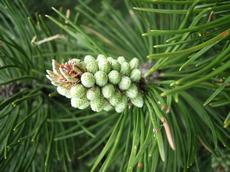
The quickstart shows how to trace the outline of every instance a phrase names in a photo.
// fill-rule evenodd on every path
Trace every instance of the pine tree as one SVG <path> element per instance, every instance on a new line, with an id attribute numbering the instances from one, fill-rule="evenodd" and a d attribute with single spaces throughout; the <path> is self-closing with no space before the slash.
<path id="1" fill-rule="evenodd" d="M 0 4 L 0 139 L 0 171 L 10 171 L 14 172 L 23 171 L 104 171 L 141 171 L 145 172 L 162 171 L 198 171 L 229 170 L 229 161 L 221 162 L 229 157 L 230 137 L 229 123 L 230 117 L 230 46 L 229 42 L 230 24 L 230 2 L 225 0 L 187 0 L 183 1 L 175 0 L 126 0 L 121 2 L 118 7 L 109 1 L 79 1 L 76 7 L 70 10 L 52 7 L 54 14 L 48 15 L 30 14 L 22 2 L 2 0 Z M 136 58 L 141 62 L 137 70 L 142 72 L 142 78 L 135 83 L 130 93 L 125 93 L 125 97 L 129 97 L 138 92 L 143 98 L 143 106 L 136 107 L 127 103 L 121 111 L 116 110 L 115 106 L 109 111 L 102 110 L 105 106 L 105 101 L 97 103 L 88 108 L 88 102 L 96 94 L 95 90 L 88 92 L 92 85 L 81 80 L 84 72 L 92 72 L 93 68 L 78 69 L 74 68 L 73 81 L 75 87 L 81 81 L 79 88 L 73 87 L 72 92 L 77 98 L 84 97 L 87 101 L 78 106 L 76 101 L 72 102 L 58 93 L 63 94 L 63 90 L 58 89 L 50 83 L 46 76 L 46 70 L 52 69 L 52 58 L 60 63 L 57 69 L 71 59 L 78 59 L 82 62 L 85 56 L 96 57 L 101 53 L 108 62 L 110 57 L 116 58 L 124 55 L 126 62 Z M 99 91 L 105 98 L 110 96 L 110 92 L 102 91 L 104 85 L 98 83 Z M 110 81 L 112 86 L 120 92 L 127 89 L 122 86 L 118 86 Z M 130 64 L 123 68 L 125 71 L 117 70 L 118 75 L 127 72 Z M 54 81 L 49 72 L 49 79 L 58 86 Z M 62 72 L 61 77 L 67 78 Z"/>

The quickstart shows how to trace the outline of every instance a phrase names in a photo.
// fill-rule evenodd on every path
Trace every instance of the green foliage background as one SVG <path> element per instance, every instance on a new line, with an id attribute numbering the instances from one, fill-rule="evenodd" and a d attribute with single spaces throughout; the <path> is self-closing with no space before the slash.
<path id="1" fill-rule="evenodd" d="M 227 157 L 221 163 L 213 162 L 212 157 L 224 157 L 229 154 L 230 84 L 230 47 L 229 43 L 230 21 L 230 1 L 213 0 L 209 1 L 203 0 L 170 1 L 164 0 L 134 0 L 113 2 L 108 0 L 100 1 L 84 1 L 59 3 L 61 1 L 23 1 L 13 1 L 1 0 L 0 5 L 0 134 L 0 171 L 129 171 L 143 171 L 147 172 L 160 171 L 216 171 L 229 168 Z M 110 113 L 94 113 L 89 110 L 82 111 L 71 108 L 70 102 L 57 94 L 55 89 L 45 77 L 45 70 L 51 68 L 51 58 L 62 62 L 74 57 L 81 58 L 89 54 L 96 56 L 100 53 L 115 57 L 122 55 L 129 59 L 137 56 L 143 64 L 149 64 L 150 68 L 145 74 L 142 89 L 144 90 L 145 104 L 142 109 L 134 108 L 127 110 L 122 114 Z M 175 150 L 170 149 L 170 138 L 175 144 Z M 70 9 L 70 16 L 66 15 L 66 9 Z M 51 6 L 56 7 L 51 10 Z"/>

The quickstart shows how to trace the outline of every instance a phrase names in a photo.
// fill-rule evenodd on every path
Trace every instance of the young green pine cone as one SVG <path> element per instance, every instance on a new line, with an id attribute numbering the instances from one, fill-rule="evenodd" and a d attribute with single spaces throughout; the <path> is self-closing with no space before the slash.
<path id="1" fill-rule="evenodd" d="M 126 109 L 128 102 L 128 98 L 127 97 L 123 95 L 120 102 L 115 106 L 115 109 L 117 113 L 121 113 L 122 112 Z"/>
<path id="2" fill-rule="evenodd" d="M 110 103 L 106 101 L 104 106 L 103 110 L 108 111 L 112 110 L 113 108 L 113 107 Z"/>
<path id="3" fill-rule="evenodd" d="M 125 58 L 123 56 L 119 56 L 117 59 L 117 61 L 121 64 L 124 62 L 126 62 Z"/>
<path id="4" fill-rule="evenodd" d="M 64 97 L 70 98 L 71 97 L 70 92 L 70 90 L 63 87 L 58 86 L 57 88 L 57 92 L 61 95 L 66 96 Z"/>
<path id="5" fill-rule="evenodd" d="M 134 84 L 132 84 L 126 92 L 127 97 L 131 98 L 131 99 L 136 97 L 138 94 L 138 89 L 136 85 Z"/>
<path id="6" fill-rule="evenodd" d="M 70 96 L 74 98 L 74 97 L 77 98 L 75 97 L 79 98 L 83 98 L 81 97 L 85 96 L 86 92 L 86 88 L 81 84 L 76 84 L 78 85 L 73 85 L 70 90 Z"/>
<path id="7" fill-rule="evenodd" d="M 82 109 L 84 109 L 88 107 L 89 105 L 89 101 L 85 98 L 71 98 L 71 106 L 75 108 Z"/>
<path id="8" fill-rule="evenodd" d="M 96 84 L 101 87 L 107 84 L 108 80 L 108 77 L 106 73 L 102 71 L 97 71 L 94 75 L 94 76 L 96 80 Z"/>
<path id="9" fill-rule="evenodd" d="M 116 106 L 121 99 L 122 98 L 122 94 L 120 92 L 116 92 L 115 94 L 110 97 L 109 101 L 112 106 Z"/>
<path id="10" fill-rule="evenodd" d="M 132 71 L 130 75 L 131 80 L 135 82 L 139 82 L 141 78 L 141 71 L 139 69 L 136 69 L 132 70 Z"/>
<path id="11" fill-rule="evenodd" d="M 52 66 L 53 70 L 47 70 L 47 77 L 53 85 L 57 86 L 57 92 L 62 95 L 66 97 L 71 99 L 71 106 L 80 109 L 84 109 L 90 106 L 93 111 L 99 112 L 103 110 L 107 111 L 114 110 L 118 113 L 122 112 L 127 108 L 128 104 L 136 106 L 140 108 L 142 107 L 144 103 L 142 94 L 138 87 L 141 76 L 141 72 L 139 68 L 140 64 L 138 59 L 134 58 L 128 62 L 123 56 L 119 56 L 117 59 L 110 57 L 106 58 L 103 54 L 99 54 L 96 59 L 90 55 L 85 56 L 84 60 L 76 59 L 72 59 L 67 62 L 63 64 L 60 64 L 54 60 L 52 62 Z"/>
<path id="12" fill-rule="evenodd" d="M 125 62 L 123 62 L 122 64 L 121 62 L 121 66 L 120 73 L 123 75 L 127 75 L 127 77 L 130 73 L 130 67 L 129 63 Z"/>
<path id="13" fill-rule="evenodd" d="M 99 112 L 103 110 L 105 105 L 105 99 L 102 97 L 98 97 L 100 98 L 95 99 L 90 102 L 91 109 L 96 112 Z"/>
<path id="14" fill-rule="evenodd" d="M 104 55 L 100 54 L 98 55 L 96 60 L 99 61 L 108 59 L 104 56 Z"/>
<path id="15" fill-rule="evenodd" d="M 121 75 L 118 71 L 114 70 L 112 70 L 108 75 L 109 81 L 110 83 L 115 84 L 115 85 L 119 83 L 121 79 Z"/>
<path id="16" fill-rule="evenodd" d="M 105 85 L 102 89 L 102 93 L 105 98 L 109 98 L 114 94 L 115 90 L 114 86 L 112 84 L 109 84 Z"/>
<path id="17" fill-rule="evenodd" d="M 124 75 L 121 79 L 120 84 L 119 82 L 119 86 L 120 90 L 126 90 L 130 87 L 131 83 L 131 81 L 129 77 L 125 76 Z"/>
<path id="18" fill-rule="evenodd" d="M 95 87 L 88 89 L 88 90 L 86 94 L 87 99 L 89 100 L 93 100 L 99 98 L 101 95 L 99 87 Z"/>
<path id="19" fill-rule="evenodd" d="M 111 66 L 109 62 L 106 58 L 104 58 L 106 59 L 102 58 L 98 60 L 98 66 L 99 70 L 105 72 L 105 73 L 109 73 L 111 70 Z"/>
<path id="20" fill-rule="evenodd" d="M 229 151 L 225 151 L 221 150 L 217 155 L 212 155 L 211 164 L 212 167 L 214 171 L 221 172 L 229 172 L 230 170 L 230 155 Z"/>
<path id="21" fill-rule="evenodd" d="M 139 93 L 136 97 L 131 99 L 131 103 L 137 107 L 141 108 L 143 106 L 144 102 L 142 95 Z"/>
<path id="22" fill-rule="evenodd" d="M 96 60 L 91 60 L 93 61 L 90 61 L 84 64 L 86 64 L 86 69 L 88 72 L 95 73 L 98 71 L 98 64 Z"/>
<path id="23" fill-rule="evenodd" d="M 109 57 L 108 60 L 111 65 L 111 68 L 116 71 L 120 71 L 121 66 L 119 62 L 111 57 Z"/>
<path id="24" fill-rule="evenodd" d="M 138 69 L 140 64 L 139 63 L 139 59 L 135 58 L 134 58 L 129 62 L 131 70 L 132 69 L 136 69 L 134 68 Z"/>
<path id="25" fill-rule="evenodd" d="M 84 72 L 86 73 L 83 73 L 81 77 L 81 81 L 82 85 L 83 85 L 88 88 L 90 88 L 94 86 L 95 84 L 95 79 L 93 74 L 88 72 Z"/>
<path id="26" fill-rule="evenodd" d="M 89 55 L 86 55 L 84 58 L 84 63 L 86 64 L 93 61 L 97 61 L 96 60 L 93 56 Z"/>

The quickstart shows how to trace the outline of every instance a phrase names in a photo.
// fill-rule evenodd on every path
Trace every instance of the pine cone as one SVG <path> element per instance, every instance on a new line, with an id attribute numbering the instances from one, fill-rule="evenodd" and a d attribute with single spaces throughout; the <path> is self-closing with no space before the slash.
<path id="1" fill-rule="evenodd" d="M 223 151 L 225 152 L 221 152 L 218 156 L 212 155 L 212 168 L 215 170 L 213 171 L 220 172 L 229 172 L 230 170 L 230 155 L 228 151 Z"/>
<path id="2" fill-rule="evenodd" d="M 114 109 L 116 112 L 121 113 L 127 108 L 128 104 L 132 104 L 140 108 L 143 106 L 143 99 L 142 94 L 137 85 L 141 78 L 141 72 L 139 68 L 139 61 L 137 58 L 133 58 L 130 62 L 127 62 L 124 57 L 121 56 L 116 59 L 109 57 L 107 58 L 103 55 L 98 55 L 97 59 L 90 55 L 84 56 L 84 61 L 77 59 L 72 59 L 67 62 L 68 63 L 60 64 L 54 60 L 52 61 L 53 71 L 47 70 L 47 77 L 53 85 L 57 86 L 58 93 L 66 97 L 71 99 L 71 104 L 74 108 L 85 109 L 90 105 L 92 110 L 98 112 L 104 110 L 108 111 Z"/>

